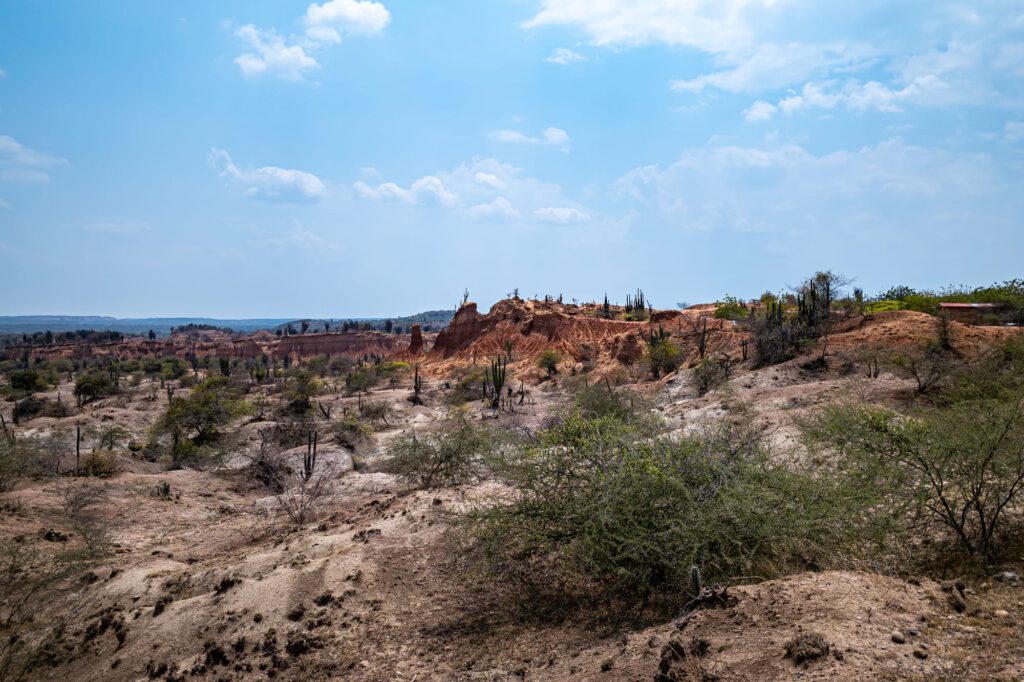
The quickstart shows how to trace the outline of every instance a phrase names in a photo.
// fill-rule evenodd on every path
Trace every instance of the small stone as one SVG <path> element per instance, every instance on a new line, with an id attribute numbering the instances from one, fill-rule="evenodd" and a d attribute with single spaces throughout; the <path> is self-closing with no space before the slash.
<path id="1" fill-rule="evenodd" d="M 368 668 L 371 666 L 370 665 L 369 661 L 364 659 L 365 660 L 360 661 L 359 665 L 364 668 Z"/>
<path id="2" fill-rule="evenodd" d="M 928 658 L 928 652 L 920 648 L 917 648 L 912 651 L 914 657 L 923 660 Z"/>
<path id="3" fill-rule="evenodd" d="M 911 636 L 916 637 L 920 635 L 920 631 L 916 628 L 908 628 L 907 633 Z"/>
<path id="4" fill-rule="evenodd" d="M 994 611 L 995 617 L 1000 618 L 1006 618 L 1010 616 L 1009 612 L 1004 609 L 998 609 Z"/>
<path id="5" fill-rule="evenodd" d="M 899 631 L 893 631 L 891 634 L 891 640 L 895 643 L 899 644 L 903 644 L 907 641 L 903 633 Z"/>
<path id="6" fill-rule="evenodd" d="M 1012 584 L 1020 584 L 1020 577 L 1017 573 L 1009 571 L 1005 571 L 996 575 L 995 578 L 997 581 L 1004 582 Z"/>

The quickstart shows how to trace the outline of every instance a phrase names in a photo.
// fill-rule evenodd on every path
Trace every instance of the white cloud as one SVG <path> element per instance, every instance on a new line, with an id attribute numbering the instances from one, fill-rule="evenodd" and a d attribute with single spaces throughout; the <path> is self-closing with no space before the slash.
<path id="1" fill-rule="evenodd" d="M 301 80 L 305 73 L 321 68 L 319 63 L 307 53 L 302 46 L 295 44 L 288 45 L 284 39 L 272 30 L 266 32 L 250 24 L 238 29 L 234 34 L 252 48 L 254 52 L 242 54 L 234 60 L 245 76 L 253 76 L 267 74 L 276 75 L 288 80 Z"/>
<path id="2" fill-rule="evenodd" d="M 458 202 L 458 195 L 451 191 L 439 177 L 428 175 L 415 180 L 407 189 L 393 182 L 387 182 L 375 186 L 371 186 L 361 181 L 355 183 L 354 187 L 356 191 L 362 198 L 375 200 L 396 201 L 409 204 L 437 204 L 448 207 L 453 206 Z"/>
<path id="3" fill-rule="evenodd" d="M 718 66 L 725 68 L 688 79 L 672 81 L 671 87 L 675 90 L 696 93 L 712 88 L 737 93 L 757 93 L 780 88 L 805 80 L 815 74 L 823 74 L 835 69 L 854 70 L 867 63 L 876 53 L 875 49 L 860 44 L 854 45 L 839 43 L 825 45 L 790 43 L 783 44 L 767 43 L 758 46 L 749 52 L 736 52 L 716 53 Z"/>
<path id="4" fill-rule="evenodd" d="M 796 94 L 786 97 L 779 101 L 778 108 L 788 114 L 811 108 L 831 109 L 841 105 L 851 110 L 861 112 L 871 110 L 886 112 L 900 112 L 904 105 L 916 103 L 925 104 L 949 90 L 950 86 L 934 75 L 917 77 L 906 86 L 895 90 L 877 81 L 863 83 L 851 81 L 836 89 L 830 89 L 835 83 L 806 83 L 800 94 Z"/>
<path id="5" fill-rule="evenodd" d="M 7 209 L 11 208 L 10 204 L 5 200 L 4 199 L 0 199 L 0 209 Z"/>
<path id="6" fill-rule="evenodd" d="M 320 200 L 326 193 L 326 188 L 323 182 L 315 175 L 304 171 L 268 166 L 250 170 L 239 169 L 232 161 L 229 155 L 225 150 L 214 148 L 210 154 L 211 162 L 217 167 L 221 177 L 228 179 L 244 187 L 247 195 L 257 198 L 276 201 L 306 202 Z"/>
<path id="7" fill-rule="evenodd" d="M 584 222 L 590 220 L 590 216 L 586 211 L 573 207 L 559 206 L 561 207 L 545 207 L 539 208 L 533 211 L 533 216 L 539 220 L 550 223 L 565 224 Z"/>
<path id="8" fill-rule="evenodd" d="M 380 32 L 389 24 L 391 16 L 387 8 L 381 3 L 368 0 L 330 0 L 320 5 L 314 3 L 308 6 L 305 18 L 306 32 L 311 39 L 326 43 L 341 43 L 342 34 L 371 34 Z"/>
<path id="9" fill-rule="evenodd" d="M 760 11 L 776 4 L 776 0 L 543 0 L 540 12 L 524 25 L 527 29 L 553 25 L 568 25 L 578 27 L 587 33 L 594 44 L 609 46 L 635 46 L 656 43 L 693 47 L 706 51 L 723 52 L 750 41 L 752 32 L 750 25 Z"/>
<path id="10" fill-rule="evenodd" d="M 764 101 L 758 100 L 751 105 L 752 106 L 744 112 L 745 121 L 754 122 L 769 120 L 777 110 L 776 106 Z"/>
<path id="11" fill-rule="evenodd" d="M 565 65 L 572 62 L 585 61 L 587 58 L 571 49 L 559 47 L 554 50 L 551 55 L 546 58 L 547 62 L 561 65 Z"/>
<path id="12" fill-rule="evenodd" d="M 499 196 L 490 202 L 474 205 L 466 210 L 467 215 L 473 218 L 495 218 L 513 220 L 517 220 L 522 218 L 521 213 L 514 208 L 506 198 Z"/>
<path id="13" fill-rule="evenodd" d="M 265 74 L 274 75 L 289 80 L 302 80 L 307 73 L 322 67 L 310 53 L 319 50 L 327 45 L 341 43 L 343 35 L 373 34 L 382 31 L 390 21 L 390 13 L 383 4 L 370 0 L 329 0 L 321 4 L 312 3 L 308 7 L 304 16 L 305 34 L 301 36 L 282 37 L 273 28 L 265 30 L 250 24 L 243 26 L 235 31 L 235 36 L 248 44 L 252 51 L 241 55 L 234 60 L 245 76 L 256 76 Z"/>
<path id="14" fill-rule="evenodd" d="M 0 69 L 0 78 L 5 78 L 7 74 L 5 70 L 1 68 Z"/>
<path id="15" fill-rule="evenodd" d="M 836 224 L 849 224 L 862 220 L 872 221 L 884 232 L 903 233 L 913 225 L 925 225 L 937 214 L 986 213 L 994 198 L 1010 190 L 992 157 L 982 154 L 967 154 L 910 145 L 896 139 L 850 151 L 843 150 L 817 155 L 796 144 L 764 147 L 717 145 L 687 151 L 669 167 L 647 166 L 634 169 L 615 182 L 612 195 L 634 207 L 657 214 L 659 220 L 693 230 L 724 229 L 777 232 L 783 228 L 813 232 L 833 230 Z"/>
<path id="16" fill-rule="evenodd" d="M 356 195 L 364 199 L 410 205 L 436 204 L 455 211 L 460 215 L 477 220 L 520 220 L 526 215 L 538 220 L 573 222 L 591 214 L 587 209 L 564 195 L 561 187 L 524 174 L 521 169 L 490 158 L 475 158 L 449 171 L 444 171 L 422 177 L 406 186 L 391 181 L 373 185 L 358 180 L 353 186 Z"/>
<path id="17" fill-rule="evenodd" d="M 149 232 L 152 228 L 148 223 L 140 221 L 125 220 L 123 221 L 96 221 L 87 223 L 82 227 L 87 231 L 97 233 L 119 236 L 125 236 Z"/>
<path id="18" fill-rule="evenodd" d="M 492 173 L 478 172 L 473 175 L 474 182 L 499 190 L 505 189 L 508 185 L 500 178 Z"/>
<path id="19" fill-rule="evenodd" d="M 549 146 L 558 148 L 563 151 L 568 151 L 571 144 L 571 138 L 562 128 L 548 127 L 537 136 L 530 136 L 518 131 L 505 129 L 497 130 L 490 133 L 489 137 L 493 140 L 506 143 Z"/>
<path id="20" fill-rule="evenodd" d="M 541 0 L 541 9 L 524 27 L 567 26 L 582 30 L 593 44 L 618 49 L 654 44 L 695 49 L 710 59 L 712 66 L 694 74 L 684 74 L 670 85 L 675 91 L 697 95 L 712 90 L 747 94 L 789 113 L 817 108 L 893 112 L 913 107 L 992 106 L 1008 109 L 1024 109 L 1024 30 L 1020 9 L 1012 3 L 965 4 L 956 0 L 938 0 L 932 3 L 816 3 L 787 0 Z M 744 113 L 757 119 L 771 113 L 764 105 L 748 107 Z"/>
<path id="21" fill-rule="evenodd" d="M 68 160 L 53 155 L 26 147 L 9 136 L 0 135 L 0 180 L 27 182 L 48 182 L 50 178 L 50 172 L 55 169 L 69 166 Z"/>
<path id="22" fill-rule="evenodd" d="M 1005 124 L 1004 131 L 1004 137 L 1009 141 L 1018 141 L 1024 139 L 1024 121 L 1009 121 Z"/>

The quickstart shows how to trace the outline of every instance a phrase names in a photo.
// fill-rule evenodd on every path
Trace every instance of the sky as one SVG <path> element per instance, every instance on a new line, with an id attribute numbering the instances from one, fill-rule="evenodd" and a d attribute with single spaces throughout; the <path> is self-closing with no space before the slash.
<path id="1" fill-rule="evenodd" d="M 1024 5 L 1019 2 L 752 0 L 402 0 L 105 2 L 38 0 L 0 3 L 0 314 L 97 314 L 119 316 L 303 317 L 394 316 L 456 305 L 466 288 L 483 309 L 510 292 L 617 301 L 641 287 L 656 308 L 778 291 L 823 268 L 844 273 L 871 295 L 898 283 L 922 288 L 983 284 L 1024 276 Z"/>

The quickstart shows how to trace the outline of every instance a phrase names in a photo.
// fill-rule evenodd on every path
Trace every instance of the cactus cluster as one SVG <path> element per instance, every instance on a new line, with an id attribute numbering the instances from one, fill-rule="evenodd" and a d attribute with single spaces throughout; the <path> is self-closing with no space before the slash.
<path id="1" fill-rule="evenodd" d="M 491 370 L 490 375 L 493 388 L 492 407 L 496 409 L 500 406 L 501 396 L 502 389 L 505 383 L 507 366 L 507 360 L 499 356 L 491 364 Z"/>

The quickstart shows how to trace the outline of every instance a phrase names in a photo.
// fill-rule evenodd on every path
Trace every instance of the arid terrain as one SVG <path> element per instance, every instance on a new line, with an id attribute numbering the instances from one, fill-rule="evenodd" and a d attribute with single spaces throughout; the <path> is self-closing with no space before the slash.
<path id="1" fill-rule="evenodd" d="M 920 383 L 900 365 L 886 360 L 942 333 L 958 363 L 967 367 L 1021 332 L 1016 328 L 959 324 L 911 310 L 837 313 L 826 334 L 782 362 L 758 364 L 746 325 L 715 316 L 715 305 L 649 313 L 633 322 L 617 307 L 608 320 L 598 307 L 515 299 L 500 300 L 486 315 L 467 302 L 439 335 L 323 334 L 277 339 L 268 334 L 187 342 L 133 340 L 111 347 L 16 349 L 42 361 L 73 359 L 96 363 L 195 355 L 205 359 L 172 378 L 127 368 L 115 392 L 75 403 L 77 370 L 62 371 L 54 384 L 33 393 L 48 405 L 67 404 L 59 417 L 45 411 L 12 422 L 15 400 L 0 403 L 11 442 L 46 444 L 53 472 L 14 477 L 0 497 L 0 536 L 23 550 L 22 565 L 6 558 L 5 623 L 24 645 L 0 678 L 44 680 L 569 680 L 1024 680 L 1024 590 L 1019 581 L 1024 555 L 978 566 L 954 561 L 896 565 L 853 553 L 769 575 L 740 575 L 696 589 L 708 598 L 685 611 L 679 608 L 697 594 L 625 609 L 597 598 L 588 607 L 536 603 L 521 587 L 462 563 L 452 531 L 462 511 L 512 494 L 502 476 L 480 475 L 451 485 L 419 484 L 388 466 L 394 444 L 444 431 L 455 416 L 517 438 L 533 438 L 573 405 L 574 395 L 587 388 L 633 396 L 672 435 L 730 422 L 757 429 L 777 460 L 822 470 L 831 465 L 801 437 L 800 418 L 826 405 L 854 401 L 898 410 L 917 399 Z M 247 406 L 220 426 L 216 450 L 178 461 L 168 432 L 156 428 L 171 403 L 187 397 L 221 368 L 243 388 Z M 291 489 L 319 476 L 324 486 L 297 519 Z M 664 341 L 679 352 L 663 371 L 651 371 L 651 348 Z M 484 397 L 495 357 L 509 361 L 496 397 Z M 58 574 L 27 595 L 16 595 L 19 584 L 51 569 Z M 724 373 L 705 380 L 698 377 L 708 358 L 725 359 Z M 315 387 L 296 397 L 292 388 L 304 367 L 315 377 Z M 82 475 L 82 460 L 97 450 L 104 458 L 92 476 Z M 381 379 L 362 388 L 351 377 L 369 366 Z M 300 479 L 316 433 L 317 466 Z M 288 475 L 280 479 L 260 475 L 268 461 Z M 337 425 L 348 418 L 359 424 L 354 437 Z M 25 604 L 14 625 L 13 604 Z"/>

